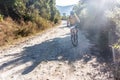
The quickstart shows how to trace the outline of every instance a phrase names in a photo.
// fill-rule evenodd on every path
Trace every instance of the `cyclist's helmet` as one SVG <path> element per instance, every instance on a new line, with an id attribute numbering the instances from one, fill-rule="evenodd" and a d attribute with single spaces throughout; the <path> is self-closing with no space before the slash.
<path id="1" fill-rule="evenodd" d="M 84 3 L 88 1 L 89 0 L 80 0 L 81 3 Z"/>
<path id="2" fill-rule="evenodd" d="M 74 12 L 72 11 L 71 10 L 70 15 L 74 15 Z"/>

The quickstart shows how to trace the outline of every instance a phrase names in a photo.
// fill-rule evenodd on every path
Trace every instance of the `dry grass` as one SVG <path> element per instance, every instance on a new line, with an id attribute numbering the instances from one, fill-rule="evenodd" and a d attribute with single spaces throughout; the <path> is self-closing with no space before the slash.
<path id="1" fill-rule="evenodd" d="M 14 21 L 9 17 L 5 19 L 1 22 L 0 23 L 0 46 L 2 46 L 6 44 L 12 43 L 17 39 L 18 39 L 32 35 L 42 31 L 53 26 L 55 25 L 51 22 L 47 21 L 46 20 L 42 18 L 38 18 L 33 21 L 35 22 L 27 21 L 29 22 L 20 21 L 20 23 L 18 23 Z"/>

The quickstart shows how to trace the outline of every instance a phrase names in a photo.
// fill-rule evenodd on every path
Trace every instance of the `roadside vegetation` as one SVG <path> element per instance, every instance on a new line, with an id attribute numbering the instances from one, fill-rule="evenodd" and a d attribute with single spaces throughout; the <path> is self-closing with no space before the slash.
<path id="1" fill-rule="evenodd" d="M 96 53 L 99 52 L 101 56 L 105 58 L 106 59 L 110 59 L 110 60 L 113 58 L 109 56 L 112 56 L 112 53 L 116 55 L 116 56 L 114 57 L 118 60 L 114 63 L 118 63 L 116 64 L 119 65 L 120 61 L 120 59 L 119 58 L 117 59 L 118 58 L 116 57 L 120 57 L 120 51 L 119 53 L 120 47 L 119 49 L 120 41 L 119 39 L 120 35 L 120 2 L 119 0 L 115 1 L 111 0 L 105 0 L 107 1 L 102 0 L 99 2 L 96 0 L 80 0 L 80 2 L 76 5 L 74 7 L 73 11 L 76 12 L 76 13 L 79 17 L 81 21 L 81 25 L 80 23 L 81 29 L 82 29 L 86 31 L 87 33 L 86 35 L 89 40 L 94 44 L 95 44 L 95 49 L 96 47 L 98 48 L 96 52 Z M 119 70 L 119 66 L 116 66 L 118 68 L 113 68 L 117 70 L 116 73 L 118 72 L 120 72 Z M 117 75 L 118 78 L 120 76 L 118 75 Z M 118 46 L 116 47 L 113 46 Z M 120 73 L 117 73 L 119 74 L 120 74 Z M 114 75 L 116 76 L 116 74 Z"/>
<path id="2" fill-rule="evenodd" d="M 6 43 L 15 39 L 22 38 L 20 37 L 25 37 L 30 35 L 41 31 L 51 27 L 60 22 L 60 14 L 58 10 L 56 8 L 55 0 L 1 0 L 0 3 L 0 46 L 4 45 Z"/>
<path id="3" fill-rule="evenodd" d="M 98 1 L 97 0 L 89 1 L 91 0 L 86 1 L 88 0 L 80 0 L 80 2 L 78 4 L 74 6 L 73 10 L 79 17 L 81 21 L 80 27 L 88 33 L 86 36 L 89 38 L 92 43 L 96 44 L 100 49 L 101 54 L 106 55 L 104 54 L 108 52 L 104 50 L 108 50 L 105 48 L 108 47 L 110 45 L 114 45 L 118 40 L 118 35 L 117 35 L 119 28 L 120 22 L 119 24 L 120 19 L 119 17 L 120 9 L 119 4 L 120 6 L 119 2 L 115 1 L 113 1 L 114 3 L 113 5 L 112 1 L 103 1 L 103 0 L 98 3 Z"/>

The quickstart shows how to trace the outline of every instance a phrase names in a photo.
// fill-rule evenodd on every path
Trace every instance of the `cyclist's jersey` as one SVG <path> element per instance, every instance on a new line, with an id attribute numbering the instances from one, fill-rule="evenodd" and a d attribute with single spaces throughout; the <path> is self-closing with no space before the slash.
<path id="1" fill-rule="evenodd" d="M 77 23 L 81 23 L 80 22 L 79 18 L 75 15 L 70 15 L 69 17 L 69 21 L 71 26 L 74 25 L 79 24 Z"/>

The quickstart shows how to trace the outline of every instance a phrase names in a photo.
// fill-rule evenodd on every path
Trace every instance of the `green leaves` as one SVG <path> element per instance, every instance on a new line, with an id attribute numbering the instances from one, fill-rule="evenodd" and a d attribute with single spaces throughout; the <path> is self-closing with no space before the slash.
<path id="1" fill-rule="evenodd" d="M 39 14 L 41 17 L 54 22 L 56 18 L 57 19 L 61 19 L 60 18 L 59 10 L 58 12 L 55 5 L 55 0 L 35 0 L 35 1 L 31 3 L 32 4 L 27 7 L 32 7 L 40 12 L 39 13 Z"/>
<path id="2" fill-rule="evenodd" d="M 27 19 L 33 20 L 30 18 L 33 18 L 33 15 L 39 16 L 38 15 L 47 20 L 53 21 L 53 23 L 56 18 L 58 18 L 59 20 L 60 15 L 56 8 L 55 4 L 55 0 L 0 0 L 0 10 L 5 17 L 9 16 L 13 18 L 14 19 L 18 19 L 16 20 L 22 19 L 29 20 Z M 35 12 L 38 11 L 37 13 Z"/>
<path id="3" fill-rule="evenodd" d="M 4 21 L 3 20 L 3 15 L 0 14 L 0 22 Z"/>

